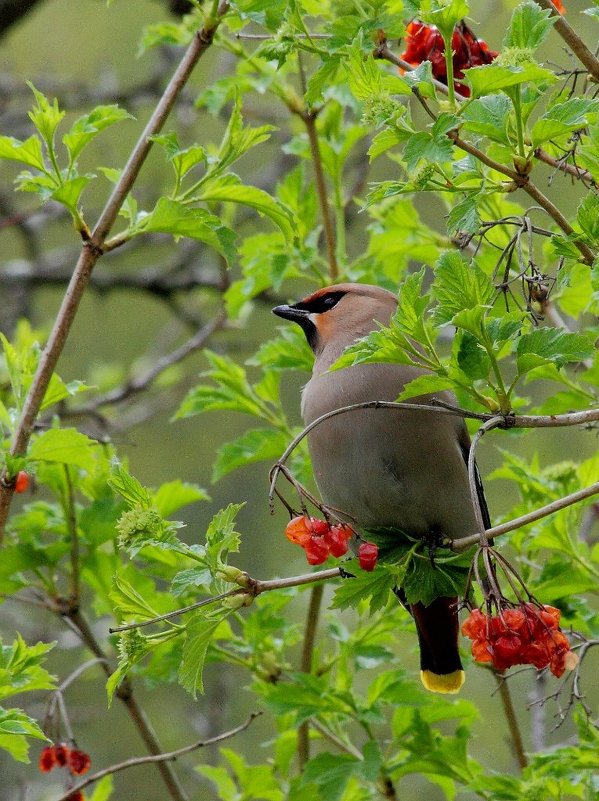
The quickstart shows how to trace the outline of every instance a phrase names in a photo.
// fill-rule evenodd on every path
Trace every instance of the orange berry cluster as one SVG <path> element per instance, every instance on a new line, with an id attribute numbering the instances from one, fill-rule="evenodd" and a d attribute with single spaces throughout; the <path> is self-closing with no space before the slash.
<path id="1" fill-rule="evenodd" d="M 331 524 L 324 520 L 302 515 L 292 519 L 286 527 L 285 534 L 290 541 L 299 545 L 304 549 L 308 563 L 312 565 L 322 564 L 329 556 L 340 557 L 347 553 L 349 541 L 355 533 L 349 525 L 343 524 Z M 363 542 L 359 547 L 358 554 L 361 566 L 364 570 L 371 571 L 376 565 L 379 550 L 375 544 Z"/>
<path id="2" fill-rule="evenodd" d="M 41 772 L 47 773 L 58 767 L 67 767 L 71 775 L 81 776 L 90 769 L 91 761 L 90 757 L 85 751 L 75 748 L 71 748 L 64 743 L 57 743 L 43 748 L 39 758 L 39 768 Z M 79 790 L 75 790 L 68 797 L 68 801 L 84 801 L 83 793 Z"/>
<path id="3" fill-rule="evenodd" d="M 569 642 L 559 627 L 560 611 L 552 606 L 537 606 L 531 603 L 522 603 L 517 607 L 504 609 L 497 616 L 485 615 L 478 609 L 474 609 L 462 625 L 462 634 L 472 640 L 472 655 L 477 661 L 491 663 L 498 670 L 502 671 L 515 665 L 524 664 L 534 665 L 538 669 L 549 668 L 556 677 L 560 677 L 566 669 L 573 669 L 579 660 L 571 650 Z"/>

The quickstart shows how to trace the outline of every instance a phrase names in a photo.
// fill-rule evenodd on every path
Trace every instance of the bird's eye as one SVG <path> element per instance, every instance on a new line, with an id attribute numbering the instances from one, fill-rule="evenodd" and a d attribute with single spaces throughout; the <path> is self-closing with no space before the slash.
<path id="1" fill-rule="evenodd" d="M 335 291 L 322 295 L 318 296 L 307 301 L 296 304 L 296 308 L 304 309 L 312 313 L 324 313 L 336 306 L 336 305 L 345 293 L 342 291 Z"/>

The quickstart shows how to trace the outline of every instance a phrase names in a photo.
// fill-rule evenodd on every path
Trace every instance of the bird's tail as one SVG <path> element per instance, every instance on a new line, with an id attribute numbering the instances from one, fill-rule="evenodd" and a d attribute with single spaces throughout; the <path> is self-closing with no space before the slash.
<path id="1" fill-rule="evenodd" d="M 458 604 L 458 597 L 439 597 L 426 607 L 420 602 L 409 606 L 415 621 L 420 645 L 421 680 L 427 690 L 442 693 L 457 693 L 463 684 L 465 677 L 458 650 L 458 636 L 459 626 L 457 610 Z"/>

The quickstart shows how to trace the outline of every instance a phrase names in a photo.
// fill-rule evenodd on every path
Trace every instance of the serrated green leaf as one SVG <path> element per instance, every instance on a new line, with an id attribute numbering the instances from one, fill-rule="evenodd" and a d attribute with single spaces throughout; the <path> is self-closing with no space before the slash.
<path id="1" fill-rule="evenodd" d="M 8 136 L 0 136 L 0 158 L 17 161 L 43 171 L 45 167 L 40 138 L 34 135 L 24 141 Z"/>
<path id="2" fill-rule="evenodd" d="M 108 801 L 108 800 L 112 794 L 113 788 L 113 779 L 112 775 L 106 775 L 98 781 L 92 793 L 88 798 L 88 801 Z"/>
<path id="3" fill-rule="evenodd" d="M 95 176 L 87 175 L 81 175 L 74 178 L 64 181 L 56 190 L 51 193 L 50 197 L 63 205 L 70 211 L 73 216 L 78 217 L 78 205 L 81 194 L 87 185 Z"/>
<path id="4" fill-rule="evenodd" d="M 232 471 L 244 465 L 264 460 L 276 460 L 284 451 L 288 443 L 288 438 L 284 433 L 271 429 L 262 428 L 248 430 L 236 440 L 226 443 L 219 448 L 213 468 L 212 481 L 216 482 Z"/>
<path id="5" fill-rule="evenodd" d="M 449 234 L 454 235 L 457 233 L 475 233 L 480 229 L 481 223 L 481 219 L 479 214 L 480 196 L 476 193 L 469 193 L 452 208 L 447 218 L 447 229 Z"/>
<path id="6" fill-rule="evenodd" d="M 308 784 L 313 783 L 318 786 L 320 797 L 325 801 L 338 801 L 344 792 L 351 777 L 361 769 L 361 760 L 346 754 L 321 753 L 307 762 L 302 773 L 302 782 Z"/>
<path id="7" fill-rule="evenodd" d="M 538 120 L 534 124 L 531 131 L 531 138 L 532 146 L 536 148 L 547 141 L 560 137 L 585 127 L 588 123 L 588 114 L 592 111 L 596 111 L 598 102 L 589 98 L 575 97 L 553 106 Z"/>
<path id="8" fill-rule="evenodd" d="M 31 461 L 37 461 L 67 464 L 80 467 L 90 471 L 94 465 L 94 457 L 93 453 L 96 443 L 83 434 L 74 429 L 51 429 L 44 432 L 35 438 L 30 447 L 28 455 Z"/>
<path id="9" fill-rule="evenodd" d="M 577 210 L 577 219 L 583 232 L 591 243 L 595 244 L 599 244 L 599 197 L 593 193 L 589 193 L 580 204 Z"/>
<path id="10" fill-rule="evenodd" d="M 234 245 L 236 234 L 221 222 L 220 218 L 200 208 L 193 208 L 171 199 L 162 197 L 158 201 L 153 211 L 143 218 L 138 227 L 143 232 L 155 232 L 168 233 L 175 237 L 184 236 L 204 242 L 212 247 L 228 261 L 232 261 L 235 257 L 236 253 Z"/>
<path id="11" fill-rule="evenodd" d="M 34 86 L 32 82 L 28 81 L 27 84 L 33 93 L 38 105 L 30 111 L 28 115 L 39 132 L 46 145 L 49 153 L 54 153 L 54 139 L 56 128 L 65 115 L 65 112 L 59 109 L 56 97 L 51 104 L 45 95 Z"/>
<path id="12" fill-rule="evenodd" d="M 487 137 L 498 142 L 509 145 L 508 126 L 509 116 L 512 108 L 509 98 L 502 94 L 484 96 L 469 103 L 462 113 L 461 117 L 464 129 Z"/>
<path id="13" fill-rule="evenodd" d="M 197 199 L 203 202 L 229 202 L 247 206 L 253 208 L 263 215 L 268 217 L 277 225 L 284 235 L 287 241 L 291 242 L 295 238 L 297 225 L 293 213 L 265 191 L 256 187 L 229 181 L 214 182 L 202 190 Z"/>
<path id="14" fill-rule="evenodd" d="M 527 334 L 524 334 L 518 338 L 516 347 L 518 372 L 522 374 L 548 362 L 555 364 L 559 368 L 569 362 L 577 362 L 592 357 L 594 350 L 594 342 L 592 336 L 573 333 L 553 328 L 539 328 Z"/>
<path id="15" fill-rule="evenodd" d="M 145 509 L 152 507 L 151 497 L 149 491 L 119 463 L 115 461 L 112 466 L 111 474 L 108 483 L 126 502 L 130 508 L 138 506 Z"/>
<path id="16" fill-rule="evenodd" d="M 73 165 L 85 147 L 103 130 L 117 122 L 126 119 L 134 119 L 128 112 L 115 105 L 99 105 L 87 114 L 80 117 L 75 121 L 68 132 L 63 136 L 62 140 L 69 152 L 70 161 Z"/>
<path id="17" fill-rule="evenodd" d="M 346 566 L 347 570 L 353 577 L 344 578 L 336 587 L 331 607 L 339 609 L 356 608 L 362 601 L 369 599 L 370 613 L 374 612 L 385 607 L 389 601 L 393 588 L 398 585 L 398 573 L 396 569 L 383 565 L 378 565 L 374 571 L 367 572 L 358 567 L 357 560 Z"/>
<path id="18" fill-rule="evenodd" d="M 454 251 L 442 253 L 435 266 L 435 278 L 433 283 L 432 292 L 438 303 L 434 313 L 434 318 L 437 323 L 442 324 L 452 321 L 455 315 L 465 310 L 488 305 L 493 298 L 495 290 L 491 282 L 478 266 L 465 260 L 462 255 Z"/>
<path id="19" fill-rule="evenodd" d="M 247 364 L 260 366 L 274 371 L 293 370 L 300 370 L 311 374 L 314 361 L 314 356 L 302 331 L 297 327 L 285 327 L 279 329 L 280 334 L 279 338 L 268 341 L 261 346 L 255 355 L 248 360 Z"/>
<path id="20" fill-rule="evenodd" d="M 419 396 L 446 390 L 451 390 L 455 388 L 454 383 L 447 377 L 429 374 L 418 376 L 418 377 L 406 384 L 403 390 L 397 398 L 398 402 L 404 401 Z"/>
<path id="21" fill-rule="evenodd" d="M 552 15 L 550 10 L 540 8 L 537 3 L 528 0 L 515 7 L 503 43 L 504 47 L 511 48 L 527 49 L 534 51 L 545 39 L 553 26 L 555 19 Z"/>
<path id="22" fill-rule="evenodd" d="M 188 623 L 186 627 L 186 637 L 183 647 L 181 663 L 179 669 L 179 682 L 193 697 L 197 698 L 197 692 L 204 693 L 203 676 L 203 669 L 208 647 L 213 636 L 221 621 L 220 619 L 209 619 L 197 612 Z"/>
<path id="23" fill-rule="evenodd" d="M 464 70 L 464 81 L 470 88 L 472 97 L 476 98 L 528 82 L 550 84 L 559 79 L 549 70 L 532 62 L 523 66 L 510 66 L 493 63 L 488 65 L 474 67 Z"/>

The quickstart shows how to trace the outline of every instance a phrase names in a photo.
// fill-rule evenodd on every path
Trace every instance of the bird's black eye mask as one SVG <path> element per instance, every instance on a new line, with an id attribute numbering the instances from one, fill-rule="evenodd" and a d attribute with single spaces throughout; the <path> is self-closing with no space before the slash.
<path id="1" fill-rule="evenodd" d="M 346 293 L 342 291 L 333 291 L 304 302 L 300 302 L 292 305 L 284 305 L 276 307 L 272 310 L 274 314 L 283 318 L 295 322 L 301 326 L 308 342 L 314 352 L 318 345 L 318 335 L 316 327 L 310 319 L 310 315 L 314 313 L 324 313 L 334 308 L 339 301 Z"/>
<path id="2" fill-rule="evenodd" d="M 328 311 L 335 307 L 339 301 L 346 293 L 342 291 L 337 291 L 333 292 L 330 292 L 324 295 L 321 295 L 306 302 L 299 302 L 293 305 L 293 308 L 306 311 L 310 313 L 323 313 Z"/>

